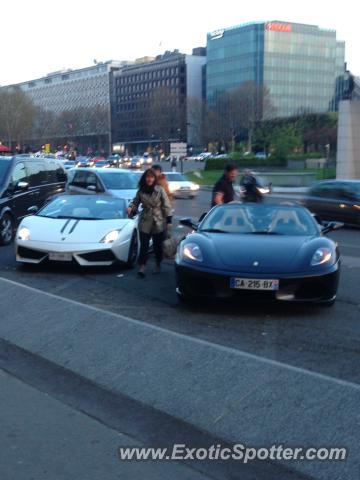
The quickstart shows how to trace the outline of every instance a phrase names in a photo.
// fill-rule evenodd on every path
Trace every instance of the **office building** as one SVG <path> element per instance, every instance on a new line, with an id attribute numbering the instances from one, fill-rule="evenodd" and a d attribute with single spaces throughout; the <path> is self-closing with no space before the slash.
<path id="1" fill-rule="evenodd" d="M 38 129 L 34 128 L 33 137 L 29 139 L 29 143 L 37 147 L 42 143 L 51 143 L 52 148 L 65 143 L 71 144 L 84 152 L 88 147 L 94 150 L 101 149 L 110 150 L 110 73 L 122 67 L 126 62 L 109 61 L 102 63 L 96 63 L 90 67 L 74 70 L 64 70 L 51 73 L 43 77 L 8 86 L 3 88 L 20 88 L 30 97 L 39 110 L 36 121 L 40 124 Z"/>
<path id="2" fill-rule="evenodd" d="M 245 24 L 234 27 L 218 30 L 209 34 L 207 38 L 207 70 L 206 79 L 207 99 L 210 105 L 214 105 L 219 95 L 240 86 L 245 82 L 253 82 L 260 87 L 268 89 L 271 108 L 263 115 L 269 117 L 286 117 L 308 112 L 326 112 L 333 109 L 336 81 L 344 73 L 345 51 L 345 44 L 337 39 L 336 31 L 323 29 L 318 26 L 276 21 Z"/>
<path id="3" fill-rule="evenodd" d="M 167 52 L 154 58 L 144 57 L 131 65 L 127 65 L 112 74 L 111 88 L 112 96 L 112 135 L 113 143 L 123 144 L 132 153 L 142 153 L 148 148 L 157 148 L 168 151 L 170 142 L 186 141 L 190 145 L 198 145 L 200 141 L 199 127 L 201 123 L 202 103 L 205 95 L 204 88 L 204 68 L 206 61 L 206 49 L 194 49 L 193 55 L 183 54 L 176 50 L 172 52 Z"/>

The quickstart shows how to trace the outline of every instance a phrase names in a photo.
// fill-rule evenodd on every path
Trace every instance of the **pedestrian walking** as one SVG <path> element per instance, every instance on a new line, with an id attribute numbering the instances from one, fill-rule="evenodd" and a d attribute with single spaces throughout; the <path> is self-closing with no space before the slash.
<path id="1" fill-rule="evenodd" d="M 234 193 L 233 183 L 236 179 L 238 172 L 236 165 L 230 164 L 225 167 L 222 177 L 218 180 L 214 186 L 212 194 L 212 207 L 216 205 L 221 204 L 228 203 L 233 201 L 235 197 L 235 191 Z"/>
<path id="2" fill-rule="evenodd" d="M 173 156 L 171 162 L 171 168 L 172 172 L 176 172 L 177 170 L 177 160 L 176 156 Z"/>
<path id="3" fill-rule="evenodd" d="M 142 208 L 139 215 L 139 232 L 140 240 L 139 269 L 138 274 L 139 278 L 145 278 L 145 268 L 147 261 L 150 242 L 152 238 L 154 251 L 156 262 L 156 267 L 154 273 L 160 273 L 163 256 L 163 241 L 170 226 L 172 221 L 172 211 L 170 202 L 164 189 L 157 182 L 157 178 L 153 169 L 148 169 L 143 174 L 139 182 L 139 188 L 135 197 L 128 209 L 129 216 L 134 216 L 138 211 L 141 204 Z"/>

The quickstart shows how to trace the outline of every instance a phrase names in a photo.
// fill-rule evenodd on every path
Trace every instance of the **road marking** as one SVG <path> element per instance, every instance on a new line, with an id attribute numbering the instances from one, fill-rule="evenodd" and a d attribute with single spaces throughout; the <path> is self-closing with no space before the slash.
<path id="1" fill-rule="evenodd" d="M 346 380 L 343 380 L 320 373 L 311 371 L 303 368 L 294 366 L 271 359 L 226 346 L 215 343 L 202 339 L 163 328 L 137 319 L 113 312 L 105 310 L 51 293 L 43 291 L 0 276 L 0 281 L 28 290 L 35 293 L 66 302 L 70 304 L 119 319 L 131 323 L 152 329 L 159 332 L 178 337 L 182 339 L 210 347 L 219 349 L 223 351 L 242 356 L 249 359 L 258 361 L 279 368 L 283 368 L 292 372 L 308 375 L 321 380 L 331 382 L 344 387 L 348 387 L 360 391 L 360 385 Z"/>

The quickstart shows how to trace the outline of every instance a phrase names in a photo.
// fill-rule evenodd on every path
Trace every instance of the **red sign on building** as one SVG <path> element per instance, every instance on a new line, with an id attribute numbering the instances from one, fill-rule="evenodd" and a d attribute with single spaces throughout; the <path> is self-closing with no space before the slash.
<path id="1" fill-rule="evenodd" d="M 266 24 L 266 30 L 268 30 L 280 32 L 290 32 L 292 31 L 292 27 L 291 24 L 279 23 L 275 23 L 271 22 Z"/>

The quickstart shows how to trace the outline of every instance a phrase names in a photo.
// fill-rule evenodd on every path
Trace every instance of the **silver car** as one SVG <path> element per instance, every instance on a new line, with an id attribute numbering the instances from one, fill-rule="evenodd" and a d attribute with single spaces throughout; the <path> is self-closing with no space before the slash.
<path id="1" fill-rule="evenodd" d="M 118 169 L 103 169 L 104 168 L 79 168 L 73 169 L 68 172 L 68 180 L 66 186 L 66 192 L 72 194 L 94 194 L 109 195 L 125 199 L 129 203 L 135 196 L 137 191 L 139 176 L 132 172 Z"/>

